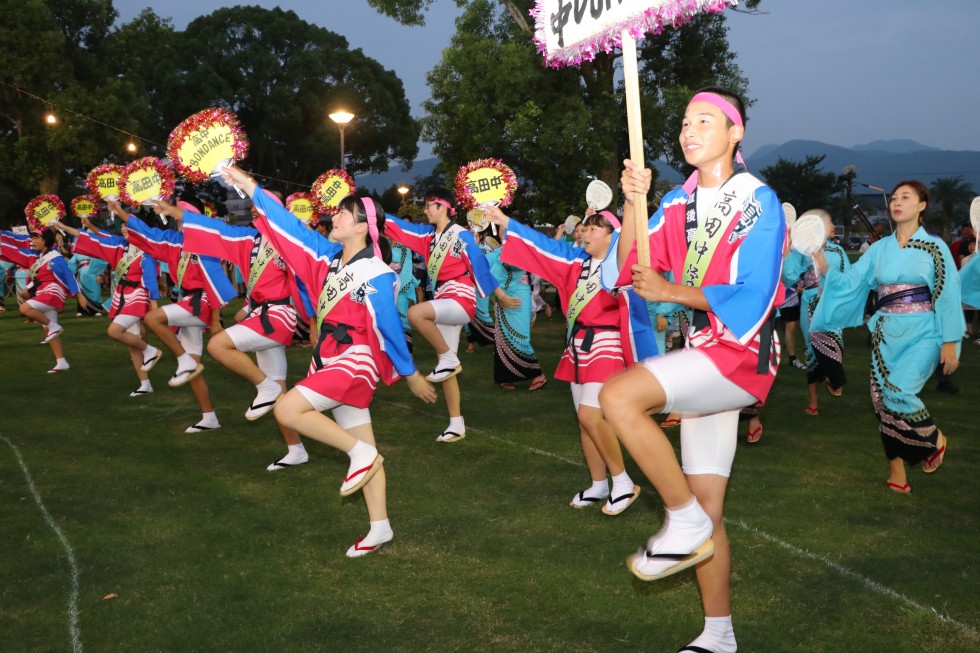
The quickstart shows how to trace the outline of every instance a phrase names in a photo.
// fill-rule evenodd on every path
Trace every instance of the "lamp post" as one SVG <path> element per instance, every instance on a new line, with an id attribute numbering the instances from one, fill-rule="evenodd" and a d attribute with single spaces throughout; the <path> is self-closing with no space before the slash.
<path id="1" fill-rule="evenodd" d="M 345 170 L 345 154 L 344 139 L 345 129 L 348 123 L 355 117 L 354 114 L 344 111 L 340 111 L 329 114 L 330 119 L 338 125 L 340 133 L 340 166 L 341 170 Z"/>
<path id="2" fill-rule="evenodd" d="M 403 201 L 406 195 L 410 190 L 409 186 L 401 185 L 397 188 L 397 190 L 401 195 L 403 199 Z"/>

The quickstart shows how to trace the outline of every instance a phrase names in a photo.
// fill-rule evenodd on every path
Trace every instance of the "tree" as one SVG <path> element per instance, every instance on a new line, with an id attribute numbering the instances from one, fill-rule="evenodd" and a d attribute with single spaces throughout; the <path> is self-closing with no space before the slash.
<path id="1" fill-rule="evenodd" d="M 759 173 L 782 201 L 792 204 L 799 214 L 811 209 L 821 208 L 829 211 L 840 191 L 835 173 L 825 172 L 819 167 L 825 157 L 809 155 L 801 162 L 787 160 L 780 158 L 775 164 L 761 169 Z M 849 223 L 845 217 L 845 225 Z"/>
<path id="2" fill-rule="evenodd" d="M 355 114 L 355 120 L 346 128 L 347 168 L 351 173 L 386 170 L 393 159 L 409 163 L 417 156 L 419 127 L 411 115 L 401 79 L 357 49 L 352 51 L 344 37 L 301 20 L 293 11 L 252 7 L 225 8 L 192 21 L 179 39 L 180 58 L 177 73 L 184 87 L 195 91 L 188 97 L 169 97 L 167 118 L 172 125 L 209 104 L 224 104 L 237 113 L 251 142 L 247 166 L 301 184 L 309 184 L 326 169 L 338 166 L 339 130 L 325 114 L 340 107 Z"/>
<path id="3" fill-rule="evenodd" d="M 954 177 L 942 177 L 935 179 L 929 189 L 930 197 L 930 213 L 938 217 L 938 225 L 945 240 L 949 241 L 951 228 L 955 227 L 959 221 L 956 215 L 961 214 L 965 215 L 971 202 L 975 195 L 971 185 L 965 182 L 961 176 Z"/>
<path id="4" fill-rule="evenodd" d="M 107 45 L 110 28 L 117 15 L 110 0 L 0 0 L 0 13 L 5 17 L 0 33 L 0 165 L 0 212 L 6 221 L 18 221 L 26 202 L 39 192 L 64 194 L 72 188 L 76 177 L 111 153 L 122 153 L 126 136 L 82 118 L 78 114 L 133 132 L 139 125 L 134 117 L 145 103 L 136 93 L 130 80 L 112 75 L 111 58 L 116 55 Z M 70 108 L 75 112 L 57 111 L 58 123 L 52 126 L 45 124 L 44 115 L 47 107 L 29 94 L 45 98 L 56 107 Z"/>
<path id="5" fill-rule="evenodd" d="M 427 78 L 433 95 L 425 105 L 428 114 L 423 120 L 423 138 L 432 143 L 448 176 L 468 160 L 489 156 L 501 157 L 520 176 L 519 207 L 539 213 L 541 219 L 582 209 L 588 177 L 594 174 L 616 188 L 627 139 L 621 84 L 615 81 L 619 53 L 603 53 L 578 68 L 546 70 L 532 40 L 533 25 L 526 19 L 532 0 L 457 0 L 457 5 L 465 7 L 452 42 Z M 727 46 L 723 15 L 699 16 L 691 26 L 645 39 L 639 47 L 644 131 L 648 159 L 671 155 L 678 162 L 680 154 L 675 148 L 678 119 L 693 88 L 720 83 L 744 91 L 746 84 Z M 421 24 L 432 0 L 368 0 L 379 11 L 408 24 Z"/>

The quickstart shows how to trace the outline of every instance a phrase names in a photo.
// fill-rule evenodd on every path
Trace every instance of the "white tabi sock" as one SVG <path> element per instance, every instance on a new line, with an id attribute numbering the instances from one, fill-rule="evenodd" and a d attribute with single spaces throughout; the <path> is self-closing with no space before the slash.
<path id="1" fill-rule="evenodd" d="M 202 413 L 202 418 L 199 423 L 199 424 L 213 428 L 219 426 L 218 418 L 213 410 L 212 412 Z"/>
<path id="2" fill-rule="evenodd" d="M 625 495 L 629 495 L 633 493 L 634 488 L 634 484 L 627 472 L 625 470 L 618 475 L 612 477 L 612 488 L 611 495 L 615 498 Z"/>
<path id="3" fill-rule="evenodd" d="M 705 629 L 691 644 L 718 653 L 736 653 L 737 647 L 732 624 L 732 617 L 730 615 L 723 617 L 705 617 Z"/>
<path id="4" fill-rule="evenodd" d="M 457 417 L 450 417 L 449 421 L 449 425 L 446 431 L 451 431 L 460 435 L 465 434 L 465 426 L 464 419 L 461 415 Z"/>
<path id="5" fill-rule="evenodd" d="M 70 367 L 66 359 L 67 358 L 56 358 L 56 364 L 54 369 L 59 370 L 66 370 Z"/>
<path id="6" fill-rule="evenodd" d="M 143 391 L 153 392 L 153 388 L 151 383 L 149 379 L 141 380 L 141 384 L 138 390 L 145 390 Z"/>
<path id="7" fill-rule="evenodd" d="M 197 362 L 190 354 L 186 352 L 177 358 L 178 370 L 184 371 L 196 369 Z"/>

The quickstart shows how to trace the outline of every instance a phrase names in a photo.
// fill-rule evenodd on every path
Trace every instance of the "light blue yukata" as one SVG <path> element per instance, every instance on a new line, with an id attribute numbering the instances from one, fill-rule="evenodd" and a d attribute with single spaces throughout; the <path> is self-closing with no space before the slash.
<path id="1" fill-rule="evenodd" d="M 818 383 L 826 379 L 833 389 L 840 389 L 846 384 L 846 376 L 842 363 L 844 346 L 841 328 L 828 331 L 815 331 L 811 329 L 811 321 L 820 299 L 822 285 L 826 283 L 825 275 L 818 278 L 811 257 L 793 249 L 784 260 L 782 274 L 783 283 L 788 287 L 799 284 L 800 316 L 800 326 L 805 345 L 808 384 Z M 824 246 L 824 254 L 829 266 L 844 274 L 850 267 L 850 262 L 844 250 L 829 239 Z"/>
<path id="2" fill-rule="evenodd" d="M 389 267 L 399 275 L 396 303 L 398 312 L 410 353 L 413 349 L 412 330 L 407 315 L 409 307 L 416 301 L 416 289 L 419 284 L 418 280 L 414 275 L 412 253 L 407 246 L 392 242 L 392 259 Z"/>
<path id="3" fill-rule="evenodd" d="M 862 325 L 866 295 L 871 289 L 877 292 L 876 311 L 868 322 L 872 344 L 871 377 L 871 399 L 879 421 L 882 441 L 889 461 L 900 457 L 911 465 L 921 462 L 937 451 L 938 430 L 929 412 L 918 395 L 938 365 L 942 343 L 960 342 L 965 329 L 959 279 L 954 261 L 946 244 L 920 227 L 902 247 L 894 234 L 875 242 L 849 270 L 829 267 L 823 294 L 811 323 L 811 330 L 823 331 Z"/>
<path id="4" fill-rule="evenodd" d="M 531 296 L 530 275 L 524 269 L 500 261 L 501 249 L 499 247 L 486 254 L 491 271 L 506 294 L 521 301 L 521 305 L 514 308 L 501 308 L 498 302 L 494 308 L 494 382 L 500 384 L 532 379 L 541 375 L 541 367 L 531 344 L 531 321 L 533 314 Z"/>

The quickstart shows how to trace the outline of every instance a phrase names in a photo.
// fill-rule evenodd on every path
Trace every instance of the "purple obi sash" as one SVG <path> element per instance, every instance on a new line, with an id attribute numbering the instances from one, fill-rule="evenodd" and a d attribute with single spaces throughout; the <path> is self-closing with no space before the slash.
<path id="1" fill-rule="evenodd" d="M 877 295 L 876 310 L 884 313 L 895 314 L 920 313 L 933 311 L 931 290 L 926 285 L 900 284 L 880 285 L 877 289 Z"/>

